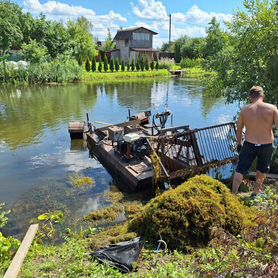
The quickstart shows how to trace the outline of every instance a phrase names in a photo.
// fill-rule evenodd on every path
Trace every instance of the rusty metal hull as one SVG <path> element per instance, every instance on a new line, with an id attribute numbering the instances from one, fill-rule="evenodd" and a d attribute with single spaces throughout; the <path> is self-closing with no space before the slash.
<path id="1" fill-rule="evenodd" d="M 118 183 L 119 187 L 123 190 L 129 192 L 136 192 L 141 191 L 147 188 L 152 189 L 152 184 L 153 171 L 150 161 L 141 161 L 139 160 L 125 161 L 120 158 L 118 154 L 115 153 L 113 147 L 103 144 L 103 142 L 98 142 L 98 138 L 96 134 L 92 133 L 93 134 L 87 134 L 87 143 L 90 154 L 98 159 L 98 160 Z M 146 169 L 143 171 L 139 171 L 133 170 L 139 167 L 143 162 L 146 166 Z"/>

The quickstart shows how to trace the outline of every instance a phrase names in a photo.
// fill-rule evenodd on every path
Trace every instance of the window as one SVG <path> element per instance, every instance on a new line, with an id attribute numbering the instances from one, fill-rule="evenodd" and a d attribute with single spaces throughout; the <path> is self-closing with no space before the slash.
<path id="1" fill-rule="evenodd" d="M 146 41 L 150 39 L 150 34 L 146 33 L 133 33 L 133 40 L 142 40 Z"/>

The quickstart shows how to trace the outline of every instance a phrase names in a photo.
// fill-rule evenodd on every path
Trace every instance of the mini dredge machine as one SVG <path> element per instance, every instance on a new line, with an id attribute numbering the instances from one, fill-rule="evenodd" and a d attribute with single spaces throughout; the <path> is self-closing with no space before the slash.
<path id="1" fill-rule="evenodd" d="M 136 191 L 146 185 L 154 182 L 157 184 L 168 184 L 177 181 L 182 181 L 193 175 L 206 172 L 213 168 L 219 167 L 236 161 L 238 156 L 236 150 L 236 137 L 235 124 L 230 122 L 198 129 L 192 129 L 187 125 L 172 127 L 166 127 L 167 120 L 171 120 L 171 126 L 173 122 L 173 116 L 171 112 L 167 111 L 151 115 L 151 111 L 147 111 L 131 117 L 129 110 L 128 117 L 128 121 L 121 123 L 108 125 L 104 127 L 98 128 L 93 127 L 87 114 L 87 123 L 70 123 L 69 130 L 72 138 L 76 137 L 76 131 L 75 126 L 82 127 L 79 130 L 79 137 L 86 137 L 88 147 L 91 155 L 99 159 L 99 160 L 109 172 L 115 173 L 128 183 L 131 188 Z"/>

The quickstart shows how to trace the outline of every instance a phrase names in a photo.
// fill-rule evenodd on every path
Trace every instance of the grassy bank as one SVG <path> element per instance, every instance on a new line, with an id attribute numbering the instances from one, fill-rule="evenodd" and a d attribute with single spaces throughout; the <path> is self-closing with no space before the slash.
<path id="1" fill-rule="evenodd" d="M 195 67 L 191 68 L 186 68 L 182 69 L 185 70 L 185 77 L 190 78 L 207 78 L 212 76 L 216 74 L 215 73 L 211 71 L 208 71 L 202 68 L 198 67 Z"/>
<path id="2" fill-rule="evenodd" d="M 85 72 L 83 76 L 83 81 L 87 82 L 89 81 L 98 82 L 102 82 L 106 81 L 111 82 L 121 80 L 133 79 L 142 78 L 164 77 L 166 77 L 171 76 L 167 69 L 157 70 L 151 71 L 131 71 L 125 72 L 127 71 L 121 72 L 123 71 L 113 72 L 106 72 L 108 73 L 101 72 L 103 73 L 97 72 Z"/>
<path id="3" fill-rule="evenodd" d="M 117 270 L 93 260 L 90 252 L 111 243 L 115 243 L 130 239 L 129 237 L 134 235 L 128 229 L 127 223 L 113 225 L 104 229 L 90 228 L 77 233 L 68 230 L 63 244 L 59 245 L 45 244 L 36 242 L 32 247 L 23 266 L 20 277 L 147 277 L 151 278 L 176 277 L 190 278 L 209 277 L 278 277 L 278 265 L 276 264 L 278 247 L 276 239 L 277 219 L 277 197 L 275 188 L 267 187 L 263 198 L 259 197 L 254 200 L 249 196 L 242 194 L 239 200 L 217 183 L 213 190 L 219 191 L 219 186 L 226 192 L 216 193 L 224 196 L 225 202 L 230 203 L 233 199 L 237 204 L 245 202 L 239 205 L 246 210 L 258 211 L 255 220 L 259 225 L 246 226 L 240 233 L 233 234 L 227 231 L 224 227 L 212 226 L 210 240 L 207 245 L 189 247 L 186 253 L 176 250 L 161 252 L 156 252 L 157 243 L 152 245 L 147 241 L 135 265 L 133 272 L 128 274 L 122 274 Z M 134 209 L 135 204 L 131 197 L 127 203 L 126 196 L 117 193 L 111 197 L 111 207 L 120 206 L 127 214 L 128 219 L 140 218 L 140 206 Z M 240 215 L 242 211 L 233 205 L 235 225 L 244 224 L 236 215 Z M 167 199 L 162 196 L 150 202 L 155 205 L 161 201 L 165 202 L 169 201 L 169 197 L 174 191 L 166 193 Z M 184 201 L 194 205 L 199 209 L 200 203 L 193 203 L 192 198 L 186 199 L 173 198 L 180 201 L 174 204 L 178 205 Z M 200 222 L 195 214 L 189 218 L 200 226 L 207 218 Z M 178 227 L 177 232 L 181 232 L 180 236 L 183 237 L 186 226 Z M 162 216 L 167 220 L 163 206 L 159 208 Z M 212 209 L 212 194 L 208 201 L 208 208 Z M 149 211 L 152 207 L 148 203 L 142 211 Z M 184 189 L 175 191 L 178 195 L 188 189 L 185 185 Z M 169 243 L 169 239 L 165 233 L 163 239 Z M 222 217 L 226 217 L 228 212 L 221 212 Z M 203 187 L 204 192 L 210 192 Z M 94 211 L 92 218 L 96 216 Z M 215 205 L 215 209 L 220 208 Z M 154 215 L 156 220 L 158 215 Z M 196 239 L 200 238 L 195 235 Z"/>

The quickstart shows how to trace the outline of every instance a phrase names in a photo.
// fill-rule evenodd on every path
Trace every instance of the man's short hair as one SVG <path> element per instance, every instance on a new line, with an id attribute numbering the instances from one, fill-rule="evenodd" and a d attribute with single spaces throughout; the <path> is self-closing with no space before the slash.
<path id="1" fill-rule="evenodd" d="M 260 86 L 253 86 L 250 90 L 249 92 L 249 96 L 253 99 L 259 98 L 260 97 L 264 97 L 265 95 L 264 96 L 264 91 L 262 87 Z"/>

